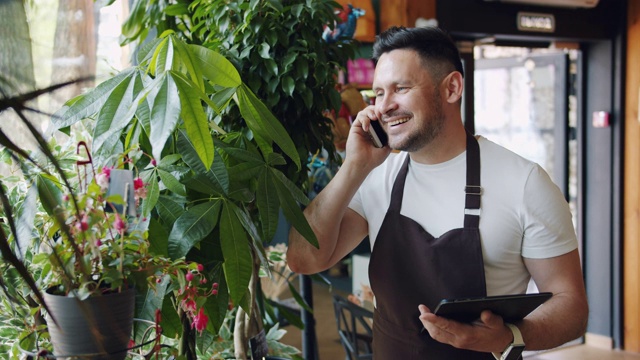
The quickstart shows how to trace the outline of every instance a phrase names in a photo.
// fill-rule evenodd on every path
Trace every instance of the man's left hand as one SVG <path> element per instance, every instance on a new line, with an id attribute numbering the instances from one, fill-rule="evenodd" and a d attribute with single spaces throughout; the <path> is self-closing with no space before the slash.
<path id="1" fill-rule="evenodd" d="M 463 323 L 459 322 L 435 315 L 424 305 L 419 305 L 420 314 L 419 318 L 425 328 L 433 339 L 439 342 L 451 345 L 457 348 L 483 352 L 502 352 L 513 340 L 513 335 L 500 316 L 488 310 L 482 312 L 480 318 L 471 323 Z"/>

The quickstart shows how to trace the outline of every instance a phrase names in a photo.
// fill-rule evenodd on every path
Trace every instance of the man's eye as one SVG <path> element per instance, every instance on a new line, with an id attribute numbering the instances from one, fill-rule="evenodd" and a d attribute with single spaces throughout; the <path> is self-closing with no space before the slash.
<path id="1" fill-rule="evenodd" d="M 396 92 L 403 92 L 407 90 L 409 88 L 407 87 L 397 87 L 396 90 Z"/>

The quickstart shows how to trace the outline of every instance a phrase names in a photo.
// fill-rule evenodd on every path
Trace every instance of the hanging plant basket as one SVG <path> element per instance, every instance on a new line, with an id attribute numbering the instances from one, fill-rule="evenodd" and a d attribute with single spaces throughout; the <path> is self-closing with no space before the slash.
<path id="1" fill-rule="evenodd" d="M 48 329 L 56 358 L 72 358 L 109 359 L 125 359 L 132 330 L 135 300 L 135 290 L 131 289 L 99 296 L 93 296 L 83 300 L 62 295 L 56 295 L 52 287 L 44 293 L 44 298 L 56 323 L 49 317 L 48 322 Z"/>

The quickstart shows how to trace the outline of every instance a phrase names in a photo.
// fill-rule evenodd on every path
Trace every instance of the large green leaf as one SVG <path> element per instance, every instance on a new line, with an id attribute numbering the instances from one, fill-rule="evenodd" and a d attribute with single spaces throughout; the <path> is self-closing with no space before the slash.
<path id="1" fill-rule="evenodd" d="M 221 200 L 218 199 L 194 206 L 181 215 L 174 224 L 169 237 L 169 256 L 173 259 L 177 259 L 185 256 L 193 246 L 213 230 L 217 223 L 221 205 Z"/>
<path id="2" fill-rule="evenodd" d="M 222 325 L 229 306 L 229 296 L 226 281 L 223 276 L 218 279 L 219 286 L 217 295 L 209 297 L 204 305 L 205 311 L 208 316 L 215 334 L 217 334 Z"/>
<path id="3" fill-rule="evenodd" d="M 225 260 L 224 264 L 225 276 L 230 291 L 230 295 L 235 304 L 240 304 L 248 287 L 252 271 L 253 262 L 247 236 L 239 220 L 231 207 L 235 206 L 233 203 L 225 202 L 220 219 L 220 239 L 223 253 Z"/>
<path id="4" fill-rule="evenodd" d="M 225 99 L 215 99 L 215 101 L 211 99 L 198 87 L 189 79 L 181 73 L 172 71 L 171 74 L 176 80 L 181 81 L 181 84 L 189 89 L 190 96 L 196 96 L 203 101 L 213 109 L 217 114 L 221 114 L 222 112 L 219 102 Z M 226 131 L 218 126 L 218 124 L 214 122 L 209 122 L 209 124 L 213 129 L 222 134 L 226 134 Z M 231 96 L 235 92 L 235 88 L 231 88 L 224 91 L 231 90 Z M 225 103 L 222 104 L 226 107 Z"/>
<path id="5" fill-rule="evenodd" d="M 156 208 L 158 212 L 160 218 L 164 223 L 172 228 L 176 220 L 185 212 L 182 206 L 171 198 L 165 195 L 161 195 L 158 200 Z"/>
<path id="6" fill-rule="evenodd" d="M 184 131 L 180 130 L 178 137 L 178 149 L 186 164 L 197 174 L 205 175 L 217 192 L 224 194 L 227 194 L 229 189 L 229 176 L 225 165 L 220 156 L 217 156 L 214 152 L 214 157 L 208 168 L 205 168 L 198 156 L 194 143 L 188 137 Z"/>
<path id="7" fill-rule="evenodd" d="M 299 203 L 305 206 L 309 204 L 309 200 L 305 193 L 301 190 L 280 171 L 272 168 L 271 171 L 272 176 L 279 181 L 282 185 L 286 187 L 288 192 L 290 192 L 294 199 Z"/>
<path id="8" fill-rule="evenodd" d="M 183 196 L 187 195 L 184 185 L 171 173 L 160 168 L 158 168 L 158 174 L 164 185 L 168 190 L 179 195 Z"/>
<path id="9" fill-rule="evenodd" d="M 264 169 L 264 163 L 250 162 L 242 162 L 237 165 L 232 166 L 228 169 L 229 177 L 235 180 L 240 181 L 248 180 L 257 177 Z"/>
<path id="10" fill-rule="evenodd" d="M 109 160 L 112 159 L 114 154 L 121 154 L 124 152 L 124 148 L 123 144 L 118 136 L 113 136 L 106 139 L 101 147 L 94 147 L 92 151 L 94 165 L 100 166 L 107 165 Z"/>
<path id="11" fill-rule="evenodd" d="M 290 188 L 285 185 L 277 176 L 272 176 L 272 180 L 276 188 L 281 207 L 286 218 L 290 221 L 292 225 L 309 243 L 318 248 L 319 246 L 317 238 L 310 226 L 297 202 L 292 195 Z M 273 170 L 271 174 L 277 174 L 278 170 Z"/>
<path id="12" fill-rule="evenodd" d="M 146 320 L 155 321 L 155 313 L 157 309 L 162 309 L 163 301 L 167 291 L 167 287 L 170 281 L 170 277 L 166 274 L 160 283 L 155 284 L 155 289 L 148 288 L 145 293 L 136 295 L 136 307 L 135 305 L 136 312 L 135 317 Z M 135 332 L 136 339 L 141 340 L 144 333 L 148 326 L 144 324 L 138 325 L 136 323 Z"/>
<path id="13" fill-rule="evenodd" d="M 256 242 L 261 243 L 261 238 L 254 224 L 253 220 L 251 216 L 247 211 L 242 208 L 237 206 L 232 206 L 233 210 L 236 216 L 249 236 Z M 260 252 L 258 254 L 260 257 Z"/>
<path id="14" fill-rule="evenodd" d="M 58 129 L 70 126 L 78 121 L 88 117 L 98 112 L 99 110 L 107 100 L 111 93 L 121 82 L 125 81 L 134 74 L 136 68 L 129 68 L 99 85 L 94 89 L 88 93 L 74 100 L 73 104 L 69 106 L 66 105 L 52 116 L 51 120 L 53 125 Z"/>
<path id="15" fill-rule="evenodd" d="M 255 95 L 251 90 L 244 85 L 241 85 L 236 92 L 238 106 L 243 117 L 251 129 L 267 139 L 274 141 L 295 163 L 299 170 L 301 167 L 299 156 L 294 144 L 289 135 L 283 126 L 274 116 L 271 112 Z"/>
<path id="16" fill-rule="evenodd" d="M 21 258 L 24 259 L 25 256 L 32 238 L 32 233 L 35 227 L 34 222 L 37 211 L 37 187 L 29 187 L 18 216 L 18 220 L 16 225 L 17 229 L 17 233 L 15 234 L 17 241 L 17 245 L 20 251 Z M 8 216 L 8 213 L 3 215 Z"/>
<path id="17" fill-rule="evenodd" d="M 130 41 L 144 30 L 145 24 L 144 18 L 146 13 L 146 8 L 147 2 L 143 1 L 135 1 L 129 17 L 124 23 L 122 27 L 122 34 Z"/>
<path id="18" fill-rule="evenodd" d="M 194 56 L 194 66 L 198 67 L 204 76 L 215 84 L 225 87 L 231 88 L 240 86 L 242 82 L 238 72 L 231 62 L 217 52 L 198 45 L 188 45 L 188 48 Z"/>
<path id="19" fill-rule="evenodd" d="M 36 185 L 41 203 L 47 213 L 52 217 L 54 213 L 54 209 L 62 203 L 62 192 L 59 186 L 58 180 L 54 177 L 50 175 L 46 174 L 39 174 L 36 178 Z"/>
<path id="20" fill-rule="evenodd" d="M 156 47 L 164 39 L 160 38 L 158 38 L 145 42 L 139 46 L 136 50 L 137 54 L 136 55 L 137 63 L 141 64 L 150 58 L 153 53 L 153 51 Z"/>
<path id="21" fill-rule="evenodd" d="M 167 37 L 160 42 L 153 52 L 151 59 L 148 66 L 148 70 L 150 74 L 156 77 L 169 70 L 171 70 L 173 62 L 174 51 L 173 50 L 173 44 L 169 42 L 169 38 Z"/>
<path id="22" fill-rule="evenodd" d="M 262 230 L 265 239 L 271 239 L 274 235 L 276 231 L 278 223 L 280 205 L 277 192 L 271 179 L 270 173 L 268 171 L 264 171 L 258 178 L 258 184 L 256 192 L 256 201 L 261 220 Z"/>
<path id="23" fill-rule="evenodd" d="M 151 217 L 149 221 L 149 233 L 148 237 L 149 241 L 149 251 L 153 254 L 168 257 L 168 238 L 169 234 L 156 218 Z"/>
<path id="24" fill-rule="evenodd" d="M 156 169 L 152 169 L 154 170 L 144 172 L 143 175 L 148 175 L 143 177 L 143 181 L 146 185 L 147 189 L 147 195 L 146 199 L 144 199 L 142 207 L 142 213 L 144 216 L 148 216 L 156 205 L 159 197 L 159 186 L 157 178 Z"/>
<path id="25" fill-rule="evenodd" d="M 162 329 L 162 335 L 171 338 L 176 338 L 182 335 L 182 324 L 173 302 L 169 297 L 165 297 L 165 298 L 162 304 L 162 317 L 160 325 Z"/>
<path id="26" fill-rule="evenodd" d="M 206 175 L 202 174 L 197 174 L 197 175 L 186 180 L 185 184 L 188 189 L 194 190 L 203 194 L 215 196 L 220 196 L 225 194 L 220 188 L 218 184 L 212 182 Z"/>
<path id="27" fill-rule="evenodd" d="M 147 99 L 151 109 L 150 120 L 150 130 L 149 139 L 152 145 L 153 158 L 161 159 L 161 153 L 168 139 L 175 129 L 180 117 L 181 109 L 181 104 L 176 84 L 171 76 L 164 76 L 161 84 L 151 90 Z"/>
<path id="28" fill-rule="evenodd" d="M 171 41 L 174 45 L 175 50 L 178 58 L 181 64 L 185 67 L 190 78 L 198 87 L 201 91 L 205 91 L 203 76 L 202 71 L 201 73 L 200 63 L 193 52 L 188 48 L 186 44 L 177 38 L 176 36 L 171 37 Z"/>
<path id="29" fill-rule="evenodd" d="M 132 76 L 128 77 L 112 90 L 104 104 L 100 110 L 96 123 L 93 136 L 94 136 L 93 145 L 94 148 L 101 148 L 105 141 L 124 128 L 129 122 L 134 114 L 130 111 L 133 104 L 134 96 L 141 90 L 142 84 L 135 71 Z"/>
<path id="30" fill-rule="evenodd" d="M 247 162 L 260 164 L 264 164 L 264 160 L 258 153 L 239 148 L 235 148 L 230 146 L 227 146 L 223 148 L 224 153 L 225 152 L 234 158 L 235 158 L 244 162 Z"/>
<path id="31" fill-rule="evenodd" d="M 171 74 L 174 79 L 177 86 L 181 105 L 181 114 L 185 127 L 187 136 L 193 145 L 201 161 L 208 171 L 213 161 L 214 153 L 214 146 L 208 124 L 208 121 L 198 94 L 187 83 L 184 78 Z"/>

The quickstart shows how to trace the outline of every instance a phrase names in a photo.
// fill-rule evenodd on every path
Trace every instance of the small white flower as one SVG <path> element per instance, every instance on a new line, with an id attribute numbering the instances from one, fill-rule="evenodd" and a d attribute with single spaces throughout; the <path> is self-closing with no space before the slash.
<path id="1" fill-rule="evenodd" d="M 106 191 L 108 189 L 109 183 L 109 175 L 104 173 L 100 173 L 96 175 L 96 183 L 99 185 L 102 190 L 102 191 Z"/>

